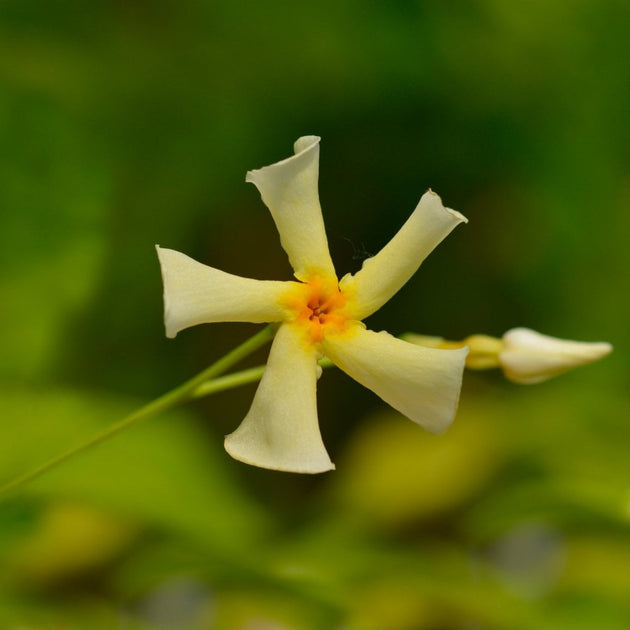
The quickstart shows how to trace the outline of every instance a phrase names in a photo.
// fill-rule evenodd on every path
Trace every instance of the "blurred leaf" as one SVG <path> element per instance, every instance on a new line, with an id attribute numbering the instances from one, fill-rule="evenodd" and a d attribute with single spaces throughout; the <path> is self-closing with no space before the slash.
<path id="1" fill-rule="evenodd" d="M 628 537 L 622 537 L 589 535 L 582 535 L 578 534 L 568 539 L 566 547 L 566 567 L 560 587 L 563 591 L 586 592 L 609 598 L 614 598 L 624 605 L 630 615 L 630 607 L 627 596 L 630 591 L 630 573 L 627 569 L 630 565 L 630 546 Z"/>
<path id="2" fill-rule="evenodd" d="M 617 531 L 630 533 L 630 519 L 627 506 L 630 471 L 625 445 L 630 435 L 627 423 L 620 422 L 627 404 L 612 391 L 606 391 L 601 388 L 576 388 L 570 380 L 581 378 L 577 373 L 539 387 L 516 391 L 502 403 L 503 417 L 510 419 L 510 426 L 506 427 L 504 447 L 512 459 L 510 468 L 499 482 L 488 488 L 483 497 L 470 508 L 463 521 L 470 534 L 484 538 L 496 536 L 522 520 L 543 520 L 570 529 L 588 528 L 595 531 Z"/>
<path id="3" fill-rule="evenodd" d="M 485 624 L 491 627 L 529 630 L 534 627 L 549 630 L 553 628 L 545 624 L 541 608 L 524 601 L 509 591 L 491 568 L 466 547 L 446 544 L 438 538 L 427 536 L 417 543 L 401 542 L 370 537 L 353 529 L 328 529 L 320 523 L 312 526 L 306 535 L 270 551 L 269 565 L 275 576 L 291 579 L 298 592 L 318 596 L 323 605 L 346 611 L 346 622 L 349 628 L 433 628 L 436 623 Z M 389 614 L 393 607 L 397 611 L 390 623 Z"/>
<path id="4" fill-rule="evenodd" d="M 216 553 L 244 553 L 247 546 L 260 537 L 267 522 L 259 508 L 243 495 L 227 470 L 225 453 L 211 439 L 205 440 L 184 412 L 180 411 L 151 419 L 72 459 L 24 489 L 24 495 L 48 500 L 61 499 L 106 510 L 143 525 L 174 530 L 197 541 Z M 19 474 L 91 436 L 106 424 L 115 421 L 133 409 L 132 404 L 106 397 L 91 396 L 70 390 L 39 393 L 13 390 L 2 393 L 4 423 L 0 430 L 0 468 L 4 480 Z"/>
<path id="5" fill-rule="evenodd" d="M 454 424 L 444 435 L 433 436 L 395 412 L 382 412 L 361 425 L 339 465 L 333 491 L 341 509 L 372 525 L 390 527 L 420 520 L 435 519 L 471 501 L 497 471 L 504 456 L 494 427 L 496 422 L 491 407 L 476 407 L 464 401 Z"/>
<path id="6" fill-rule="evenodd" d="M 122 553 L 136 537 L 138 533 L 137 527 L 100 511 L 67 503 L 58 503 L 45 507 L 34 532 L 24 532 L 25 536 L 11 547 L 3 560 L 3 564 L 8 570 L 11 582 L 30 590 L 54 585 L 83 577 L 105 566 Z"/>
<path id="7" fill-rule="evenodd" d="M 126 630 L 157 630 L 136 619 L 121 608 L 111 604 L 98 597 L 87 597 L 75 598 L 71 601 L 64 601 L 36 600 L 11 596 L 11 593 L 1 593 L 0 598 L 0 618 L 6 630 L 87 630 L 111 630 L 122 626 Z"/>
<path id="8" fill-rule="evenodd" d="M 13 148 L 10 152 L 0 151 L 0 290 L 4 307 L 0 311 L 0 376 L 35 379 L 50 369 L 69 320 L 94 295 L 105 254 L 106 233 L 104 229 L 110 181 L 101 157 L 93 155 L 90 146 L 90 135 L 55 103 L 28 95 L 12 95 L 13 99 L 0 96 L 0 139 Z"/>
<path id="9" fill-rule="evenodd" d="M 327 630 L 335 624 L 322 611 L 294 600 L 284 594 L 261 589 L 254 591 L 235 589 L 234 590 L 220 593 L 217 600 L 216 615 L 212 628 L 219 630 L 231 630 L 235 628 L 248 628 L 264 630 Z"/>

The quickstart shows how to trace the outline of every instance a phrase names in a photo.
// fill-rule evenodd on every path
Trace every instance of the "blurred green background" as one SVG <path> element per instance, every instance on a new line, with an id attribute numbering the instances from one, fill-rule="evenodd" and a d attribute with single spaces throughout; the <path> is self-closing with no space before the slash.
<path id="1" fill-rule="evenodd" d="M 244 184 L 244 172 L 288 156 L 298 135 L 321 134 L 320 192 L 333 257 L 341 274 L 358 269 L 364 252 L 375 253 L 396 232 L 428 186 L 469 218 L 433 254 L 403 290 L 367 322 L 371 328 L 460 338 L 475 332 L 498 335 L 519 324 L 559 337 L 612 341 L 617 351 L 605 361 L 532 388 L 513 386 L 494 373 L 467 373 L 457 422 L 444 436 L 431 436 L 385 407 L 376 397 L 337 371 L 327 371 L 319 384 L 320 427 L 338 471 L 313 478 L 255 469 L 231 460 L 222 450 L 222 436 L 236 428 L 251 403 L 254 385 L 228 392 L 155 419 L 76 459 L 0 504 L 0 625 L 2 629 L 311 630 L 619 629 L 630 627 L 629 293 L 630 4 L 625 0 L 287 2 L 1 0 L 0 13 L 0 480 L 4 481 L 65 449 L 186 379 L 257 330 L 253 325 L 200 326 L 165 340 L 155 242 L 232 273 L 264 279 L 289 279 L 290 270 L 270 217 L 253 186 Z"/>

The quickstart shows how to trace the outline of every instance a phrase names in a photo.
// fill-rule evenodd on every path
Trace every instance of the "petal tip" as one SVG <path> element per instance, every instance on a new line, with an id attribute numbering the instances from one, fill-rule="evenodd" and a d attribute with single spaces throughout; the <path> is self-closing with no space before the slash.
<path id="1" fill-rule="evenodd" d="M 439 194 L 435 193 L 430 187 L 424 194 L 421 198 L 420 203 L 438 203 L 440 208 L 449 214 L 459 223 L 468 223 L 468 219 L 461 213 L 451 208 L 444 206 L 443 202 Z"/>
<path id="2" fill-rule="evenodd" d="M 596 344 L 597 346 L 597 350 L 600 354 L 599 357 L 603 358 L 609 355 L 614 349 L 612 343 L 608 343 L 607 341 L 601 341 Z"/>
<path id="3" fill-rule="evenodd" d="M 264 178 L 269 169 L 283 165 L 293 161 L 297 156 L 315 148 L 319 143 L 321 139 L 319 136 L 311 135 L 299 137 L 294 143 L 294 155 L 264 167 L 247 171 L 245 179 L 246 183 L 252 183 L 258 187 L 261 180 L 261 176 Z"/>
<path id="4" fill-rule="evenodd" d="M 461 223 L 465 223 L 466 224 L 468 223 L 468 219 L 461 213 L 453 209 L 447 207 L 443 208 L 448 212 Z"/>
<path id="5" fill-rule="evenodd" d="M 452 425 L 456 416 L 457 408 L 454 413 L 448 418 L 444 418 L 439 425 L 423 426 L 424 429 L 433 435 L 441 435 L 445 433 Z"/>
<path id="6" fill-rule="evenodd" d="M 177 335 L 180 330 L 173 326 L 169 319 L 167 314 L 168 312 L 165 304 L 165 320 L 164 324 L 165 332 L 165 336 L 170 339 L 174 339 Z"/>
<path id="7" fill-rule="evenodd" d="M 256 176 L 260 169 L 254 169 L 246 172 L 245 182 L 248 183 L 256 183 Z"/>
<path id="8" fill-rule="evenodd" d="M 297 139 L 294 144 L 294 152 L 296 155 L 302 152 L 306 151 L 310 149 L 321 141 L 321 137 L 314 135 L 306 135 L 308 136 L 303 136 Z"/>
<path id="9" fill-rule="evenodd" d="M 163 299 L 165 336 L 170 339 L 175 338 L 179 330 L 172 325 L 170 314 L 170 308 L 168 296 L 169 294 L 169 275 L 166 266 L 166 256 L 168 256 L 167 252 L 175 251 L 163 248 L 157 243 L 155 246 L 159 262 L 163 285 Z"/>
<path id="10" fill-rule="evenodd" d="M 464 371 L 466 363 L 466 358 L 469 353 L 469 347 L 465 346 L 461 348 L 439 350 L 442 352 L 448 352 L 455 360 L 455 365 L 459 362 L 454 371 L 457 375 L 458 384 L 456 388 L 456 392 L 451 402 L 451 408 L 450 413 L 444 415 L 439 421 L 430 426 L 424 426 L 428 431 L 436 435 L 444 434 L 450 428 L 453 423 L 458 411 L 461 394 L 461 389 Z"/>
<path id="11" fill-rule="evenodd" d="M 276 458 L 263 453 L 256 448 L 242 440 L 241 441 L 238 430 L 224 437 L 224 447 L 226 451 L 232 458 L 245 464 L 276 471 L 303 474 L 318 474 L 330 471 L 336 469 L 335 464 L 328 458 L 318 458 L 318 461 L 306 462 L 284 460 L 280 457 Z"/>

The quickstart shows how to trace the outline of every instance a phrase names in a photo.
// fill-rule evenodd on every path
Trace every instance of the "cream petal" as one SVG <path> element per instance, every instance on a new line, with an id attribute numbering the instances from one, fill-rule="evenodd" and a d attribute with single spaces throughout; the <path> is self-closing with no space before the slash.
<path id="1" fill-rule="evenodd" d="M 515 328 L 505 333 L 503 337 L 503 348 L 499 354 L 499 361 L 506 377 L 515 382 L 523 384 L 533 384 L 541 382 L 576 367 L 588 364 L 598 360 L 609 354 L 612 350 L 611 344 L 604 342 L 582 342 L 560 339 L 548 336 L 526 328 Z"/>
<path id="2" fill-rule="evenodd" d="M 431 432 L 440 433 L 450 426 L 457 408 L 466 356 L 469 349 L 444 350 L 415 345 L 396 338 L 385 332 L 376 333 L 357 326 L 350 331 L 336 335 L 328 335 L 323 342 L 323 351 L 336 365 L 357 381 L 374 392 L 394 408 Z"/>
<path id="3" fill-rule="evenodd" d="M 319 473 L 334 469 L 322 441 L 319 429 L 316 404 L 316 383 L 318 375 L 317 350 L 303 339 L 303 332 L 295 325 L 283 324 L 279 329 L 273 342 L 265 371 L 248 414 L 237 429 L 225 438 L 225 448 L 232 457 L 248 464 L 270 469 L 301 473 Z"/>
<path id="4" fill-rule="evenodd" d="M 156 246 L 163 278 L 166 336 L 172 338 L 183 329 L 197 324 L 219 322 L 242 322 L 263 323 L 281 321 L 285 316 L 285 310 L 279 303 L 281 296 L 285 294 L 292 283 L 276 281 L 263 281 L 239 277 L 202 264 L 177 251 Z"/>
<path id="5" fill-rule="evenodd" d="M 430 253 L 459 223 L 468 221 L 463 215 L 451 209 L 444 207 L 439 196 L 430 190 L 423 195 L 414 212 L 398 232 L 380 252 L 364 262 L 361 270 L 354 275 L 347 275 L 340 281 L 340 287 L 349 300 L 349 313 L 351 317 L 361 320 L 373 313 L 389 300 L 411 277 Z"/>
<path id="6" fill-rule="evenodd" d="M 269 209 L 279 232 L 282 246 L 287 254 L 298 280 L 307 281 L 316 275 L 336 278 L 334 267 L 330 256 L 318 194 L 319 152 L 319 136 L 305 136 L 297 140 L 294 146 L 295 155 L 272 165 L 247 172 L 246 181 L 254 184 L 261 194 L 262 199 Z"/>

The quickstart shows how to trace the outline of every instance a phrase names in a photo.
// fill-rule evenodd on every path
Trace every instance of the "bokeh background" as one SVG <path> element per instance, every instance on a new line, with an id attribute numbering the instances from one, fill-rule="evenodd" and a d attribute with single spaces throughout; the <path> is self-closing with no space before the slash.
<path id="1" fill-rule="evenodd" d="M 620 629 L 630 627 L 629 290 L 630 6 L 626 0 L 298 2 L 1 0 L 0 13 L 0 480 L 4 481 L 73 445 L 193 375 L 257 330 L 255 326 L 223 324 L 193 328 L 168 341 L 163 335 L 160 275 L 153 244 L 171 247 L 232 273 L 264 279 L 288 279 L 291 272 L 268 213 L 244 172 L 288 156 L 298 135 L 321 134 L 320 192 L 331 248 L 339 273 L 354 271 L 392 236 L 429 186 L 470 219 L 436 250 L 406 287 L 367 323 L 373 328 L 462 338 L 471 333 L 495 334 L 521 324 L 562 338 L 612 341 L 617 351 L 603 362 L 538 386 L 516 387 L 494 373 L 467 373 L 457 421 L 445 436 L 432 436 L 385 407 L 376 397 L 337 371 L 327 371 L 319 384 L 321 428 L 338 471 L 314 478 L 255 469 L 231 460 L 222 450 L 222 436 L 236 428 L 251 403 L 254 385 L 224 393 L 150 421 L 83 455 L 0 503 L 0 627 L 9 629 L 306 630 Z"/>

